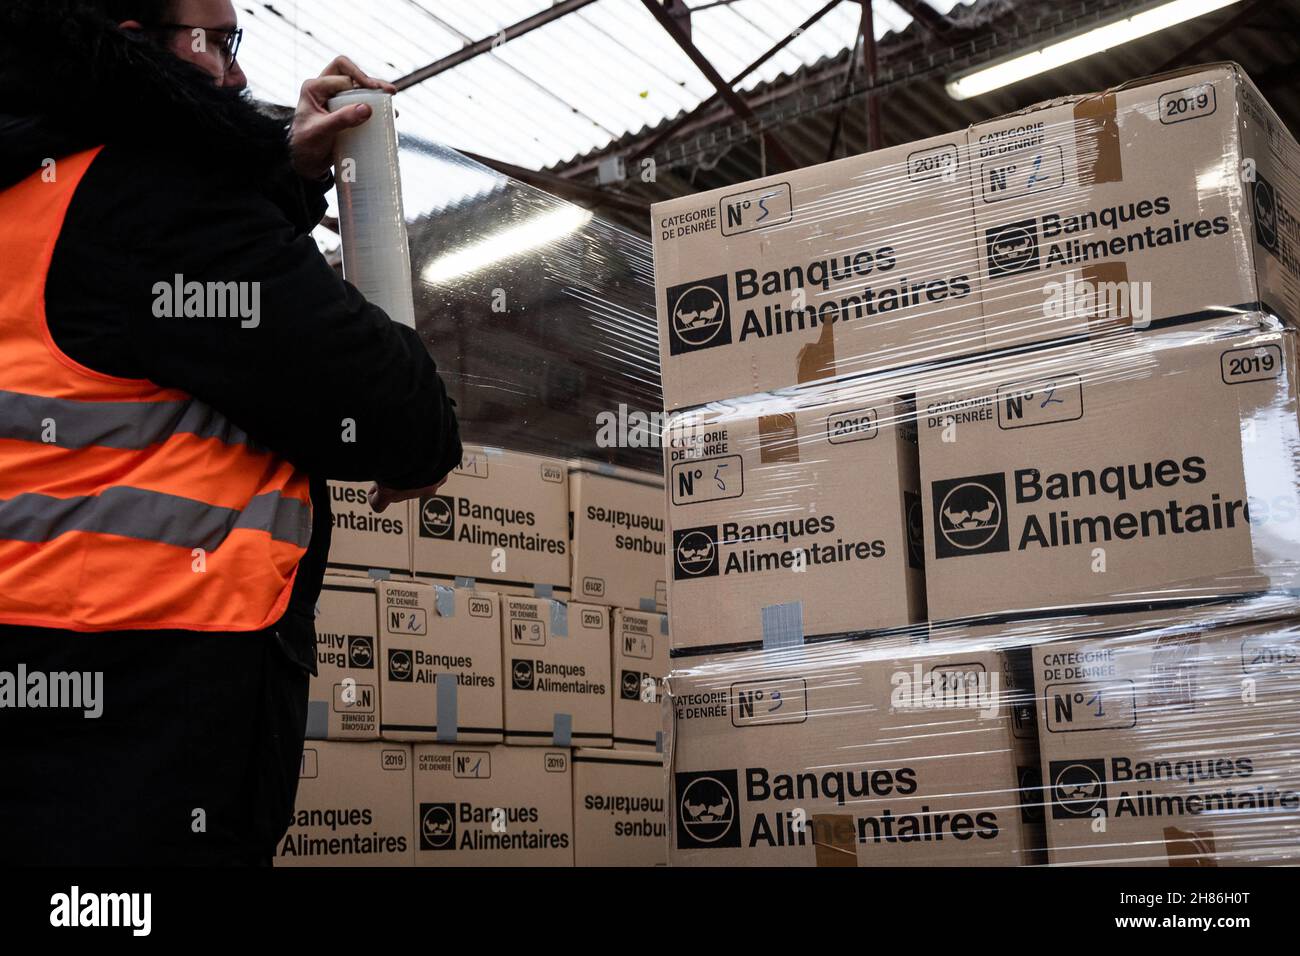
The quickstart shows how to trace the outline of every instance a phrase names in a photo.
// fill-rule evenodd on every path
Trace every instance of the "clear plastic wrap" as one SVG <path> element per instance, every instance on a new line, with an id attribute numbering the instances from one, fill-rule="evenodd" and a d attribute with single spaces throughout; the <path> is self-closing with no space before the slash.
<path id="1" fill-rule="evenodd" d="M 725 865 L 1262 864 L 1300 858 L 1300 429 L 1295 322 L 1300 314 L 1300 149 L 1239 69 L 1218 64 L 1038 106 L 952 134 L 653 206 L 651 245 L 439 146 L 405 142 L 402 154 L 417 326 L 456 398 L 468 456 L 440 492 L 380 517 L 338 485 L 332 587 L 377 601 L 377 722 L 351 740 L 394 741 L 415 780 L 409 854 L 418 864 L 557 862 L 566 842 L 579 861 Z M 417 670 L 421 646 L 466 592 L 498 616 L 502 721 L 467 716 L 482 687 L 468 665 L 433 661 L 416 717 L 384 717 L 394 627 Z M 316 682 L 324 746 L 333 746 L 337 682 L 366 677 L 354 666 Z M 529 748 L 528 776 L 473 798 L 466 782 L 488 765 L 520 766 Z M 624 749 L 637 793 L 605 793 L 601 753 Z M 527 806 L 538 793 L 537 825 L 491 830 L 489 808 Z M 566 819 L 550 774 L 570 774 L 584 804 Z M 599 621 L 610 642 L 596 655 L 576 636 Z M 664 755 L 662 786 L 645 784 L 650 755 Z"/>
<path id="2" fill-rule="evenodd" d="M 1137 81 L 1115 90 L 1040 105 L 946 136 L 656 205 L 653 214 L 665 402 L 672 659 L 663 719 L 670 729 L 671 865 L 1238 865 L 1300 859 L 1300 459 L 1295 322 L 1300 313 L 1300 148 L 1238 68 L 1221 64 Z"/>
<path id="3" fill-rule="evenodd" d="M 436 493 L 373 512 L 363 483 L 330 482 L 334 526 L 326 580 L 316 619 L 318 675 L 311 682 L 305 749 L 296 818 L 277 855 L 277 865 L 522 866 L 664 864 L 666 816 L 658 690 L 668 667 L 663 498 L 658 436 L 661 407 L 649 244 L 574 206 L 442 147 L 401 138 L 401 205 L 386 186 L 370 209 L 384 224 L 404 205 L 411 274 L 389 283 L 413 290 L 416 324 L 456 405 L 465 457 Z M 371 259 L 389 267 L 400 258 L 377 240 L 360 244 Z M 355 238 L 344 223 L 344 259 L 350 273 Z"/>

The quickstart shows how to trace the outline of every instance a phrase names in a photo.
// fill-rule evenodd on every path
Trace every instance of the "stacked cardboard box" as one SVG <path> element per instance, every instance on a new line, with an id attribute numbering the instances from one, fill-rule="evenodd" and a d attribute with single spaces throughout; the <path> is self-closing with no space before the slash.
<path id="1" fill-rule="evenodd" d="M 294 823 L 277 854 L 277 865 L 562 865 L 626 865 L 663 863 L 665 822 L 659 692 L 667 667 L 662 482 L 644 474 L 575 461 L 572 503 L 579 515 L 570 534 L 570 474 L 562 461 L 475 446 L 436 496 L 376 515 L 367 508 L 364 485 L 334 484 L 336 530 L 317 616 L 317 673 L 311 681 L 308 726 Z M 596 603 L 568 602 L 571 560 L 579 580 L 601 578 Z M 589 768 L 573 773 L 578 753 Z M 610 749 L 617 728 L 621 750 Z"/>
<path id="2" fill-rule="evenodd" d="M 375 512 L 369 505 L 367 492 L 370 486 L 364 483 L 330 481 L 329 487 L 333 526 L 327 564 L 333 573 L 354 576 L 387 576 L 410 577 L 412 569 L 411 502 L 392 504 L 381 513 Z"/>
<path id="3" fill-rule="evenodd" d="M 664 487 L 661 476 L 575 459 L 568 463 L 572 568 L 572 589 L 576 599 L 618 608 L 657 612 L 666 611 Z"/>
<path id="4" fill-rule="evenodd" d="M 573 751 L 573 813 L 575 866 L 666 866 L 667 846 L 666 782 L 662 754 L 610 749 L 578 748 Z"/>
<path id="5" fill-rule="evenodd" d="M 911 865 L 1016 865 L 1031 860 L 1042 840 L 1021 802 L 1021 769 L 1026 760 L 1015 732 L 1013 689 L 1003 685 L 1010 672 L 1003 655 L 985 650 L 940 655 L 931 647 L 912 654 L 885 641 L 816 644 L 783 652 L 760 652 L 699 659 L 670 676 L 674 717 L 671 863 L 675 865 L 884 866 Z"/>
<path id="6" fill-rule="evenodd" d="M 663 751 L 659 701 L 668 665 L 667 573 L 664 484 L 660 476 L 583 460 L 569 461 L 573 591 L 576 599 L 608 609 L 612 626 L 610 685 L 613 745 L 620 748 Z"/>
<path id="7" fill-rule="evenodd" d="M 1050 347 L 918 387 L 920 465 L 926 533 L 926 591 L 931 620 L 1039 615 L 1052 608 L 1114 613 L 1258 594 L 1296 586 L 1296 556 L 1300 554 L 1300 503 L 1294 478 L 1300 426 L 1296 413 L 1296 335 L 1289 328 L 1176 331 L 1116 344 L 1100 353 L 1071 346 Z"/>
<path id="8" fill-rule="evenodd" d="M 375 583 L 365 578 L 326 575 L 319 600 L 316 627 L 316 672 L 310 683 L 306 736 L 311 739 L 372 740 L 380 737 L 379 659 Z"/>
<path id="9" fill-rule="evenodd" d="M 1202 632 L 1205 684 L 1187 699 L 1207 711 L 1228 685 L 1243 641 L 1230 629 L 1300 612 L 1300 513 L 1295 323 L 1300 317 L 1300 148 L 1237 67 L 1224 65 L 1141 80 L 1110 92 L 1055 101 L 952 135 L 658 205 L 653 210 L 665 406 L 674 412 L 664 446 L 671 556 L 674 862 L 946 862 L 930 813 L 973 816 L 972 859 L 1034 863 L 1045 843 L 1035 833 L 1048 809 L 1052 862 L 1217 858 L 1208 841 L 1241 858 L 1276 858 L 1300 816 L 1289 802 L 1300 782 L 1300 766 L 1276 753 L 1259 759 L 1278 812 L 1244 816 L 1241 828 L 1172 825 L 1202 849 L 1185 854 L 1174 831 L 1129 830 L 1098 840 L 1058 828 L 1054 774 L 1061 760 L 1102 759 L 1060 748 L 1058 716 L 1046 706 L 1047 654 L 1127 628 L 1134 648 L 1160 647 L 1165 629 Z M 934 654 L 1008 679 L 998 761 L 970 759 L 962 720 L 931 722 L 900 736 L 884 690 Z M 1217 746 L 1188 717 L 1146 700 L 1156 722 L 1134 725 L 1120 748 L 1134 762 L 1161 750 L 1218 762 Z M 886 810 L 927 838 L 924 853 L 870 838 Z M 1015 821 L 999 814 L 997 843 L 980 822 L 993 794 L 1037 795 Z M 851 808 L 820 790 L 826 766 L 851 768 L 863 782 Z M 1278 708 L 1295 708 L 1295 670 L 1277 670 Z M 859 540 L 870 542 L 871 561 L 822 562 Z M 926 773 L 907 794 L 896 784 L 901 769 L 922 760 Z M 1131 669 L 1165 667 L 1166 651 L 1123 658 Z"/>
<path id="10" fill-rule="evenodd" d="M 289 831 L 281 841 L 274 859 L 275 866 L 412 866 L 415 860 L 411 812 L 412 796 L 412 755 L 410 745 L 382 742 L 308 741 L 302 756 L 295 813 Z"/>
<path id="11" fill-rule="evenodd" d="M 784 629 L 807 637 L 903 627 L 924 619 L 918 476 L 910 402 L 887 396 L 815 391 L 797 396 L 764 396 L 682 412 L 674 418 L 665 454 L 671 493 L 669 509 L 673 558 L 670 621 L 675 646 L 703 650 L 740 645 L 756 646 Z"/>
<path id="12" fill-rule="evenodd" d="M 669 664 L 669 637 L 668 620 L 665 615 L 616 608 L 613 620 L 613 656 L 611 676 L 613 683 L 613 744 L 617 748 L 663 752 L 663 732 L 660 700 Z"/>
<path id="13" fill-rule="evenodd" d="M 1185 625 L 1125 633 L 1101 632 L 1082 639 L 1041 644 L 1033 652 L 1034 677 L 1038 681 L 1042 722 L 1042 765 L 1052 862 L 1137 865 L 1216 866 L 1295 862 L 1295 831 L 1300 818 L 1300 625 L 1295 619 L 1224 627 Z"/>
<path id="14" fill-rule="evenodd" d="M 416 863 L 420 866 L 572 866 L 574 858 L 571 753 L 566 749 L 495 746 L 465 749 L 444 743 L 415 746 L 413 824 L 416 835 Z"/>
<path id="15" fill-rule="evenodd" d="M 562 597 L 570 593 L 567 468 L 564 461 L 483 446 L 467 446 L 460 466 L 455 469 L 434 495 L 423 497 L 413 506 L 412 568 L 419 579 L 449 582 L 459 577 L 473 579 L 481 586 L 506 593 L 531 594 L 539 589 Z"/>

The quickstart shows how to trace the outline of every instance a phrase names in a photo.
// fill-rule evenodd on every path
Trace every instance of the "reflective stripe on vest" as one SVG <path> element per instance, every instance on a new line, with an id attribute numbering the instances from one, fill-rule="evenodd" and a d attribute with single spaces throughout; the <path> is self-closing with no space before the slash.
<path id="1" fill-rule="evenodd" d="M 216 550 L 235 528 L 265 531 L 275 540 L 286 541 L 305 548 L 310 540 L 311 520 L 310 507 L 274 492 L 254 497 L 243 510 L 218 507 L 184 498 L 127 487 L 113 487 L 97 495 L 61 498 L 29 493 L 0 502 L 0 539 L 44 543 L 72 531 L 101 533 L 164 543 L 186 549 Z"/>
<path id="2" fill-rule="evenodd" d="M 180 390 L 104 375 L 83 367 L 57 349 L 45 323 L 44 290 L 54 246 L 72 196 L 99 150 L 59 159 L 52 177 L 38 173 L 0 193 L 0 621 L 88 631 L 166 628 L 211 631 L 248 631 L 270 626 L 284 613 L 300 560 L 311 538 L 312 516 L 307 477 L 205 403 Z"/>
<path id="3" fill-rule="evenodd" d="M 139 450 L 159 442 L 170 434 L 188 433 L 200 437 L 217 439 L 228 444 L 253 445 L 244 432 L 212 409 L 196 400 L 149 402 L 85 402 L 0 390 L 0 439 L 10 438 L 30 442 L 42 442 L 68 448 L 80 448 L 96 445 L 113 448 Z M 53 435 L 42 424 L 46 422 L 54 423 Z"/>

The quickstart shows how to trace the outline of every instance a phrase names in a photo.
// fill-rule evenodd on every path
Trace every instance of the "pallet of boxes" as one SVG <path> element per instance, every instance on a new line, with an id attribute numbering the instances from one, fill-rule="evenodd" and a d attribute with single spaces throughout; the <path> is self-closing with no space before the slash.
<path id="1" fill-rule="evenodd" d="M 534 866 L 651 865 L 664 862 L 666 837 L 658 690 L 667 669 L 662 482 L 658 476 L 486 447 L 467 447 L 463 461 L 435 495 L 372 513 L 362 485 L 331 484 L 334 527 L 329 569 L 317 614 L 317 674 L 311 682 L 307 735 L 293 825 L 278 851 L 276 865 Z"/>
<path id="2" fill-rule="evenodd" d="M 1300 314 L 1300 148 L 1239 68 L 1228 64 L 1172 73 L 1033 108 L 956 133 L 654 206 L 656 275 L 668 434 L 664 437 L 670 559 L 670 862 L 675 865 L 1255 864 L 1300 858 L 1300 518 L 1296 322 Z"/>

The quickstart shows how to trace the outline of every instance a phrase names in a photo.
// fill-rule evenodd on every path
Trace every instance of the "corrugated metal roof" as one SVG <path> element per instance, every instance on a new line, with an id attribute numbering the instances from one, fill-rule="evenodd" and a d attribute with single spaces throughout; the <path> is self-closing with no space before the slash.
<path id="1" fill-rule="evenodd" d="M 679 115 L 692 113 L 714 90 L 638 0 L 594 0 L 586 6 L 398 94 L 399 128 L 405 144 L 438 143 L 529 169 L 545 169 L 595 187 L 598 158 L 627 150 Z M 972 0 L 928 0 L 961 28 L 940 38 L 919 27 L 891 0 L 875 0 L 874 12 L 882 81 L 888 84 L 880 98 L 884 146 L 924 138 L 1057 95 L 1100 88 L 1156 70 L 1171 56 L 1251 7 L 1249 20 L 1198 48 L 1195 60 L 1236 59 L 1254 78 L 1271 80 L 1264 93 L 1293 130 L 1300 126 L 1300 90 L 1294 80 L 1300 51 L 1300 0 L 1239 4 L 972 100 L 955 102 L 943 90 L 943 81 L 958 67 L 1023 48 L 1036 36 L 1110 18 L 1133 5 L 1133 0 Z M 364 3 L 335 0 L 236 0 L 246 35 L 240 56 L 256 96 L 271 102 L 293 104 L 300 83 L 341 51 L 378 76 L 393 80 L 553 5 L 547 0 L 368 0 Z M 865 101 L 860 80 L 847 88 L 844 81 L 861 8 L 846 0 L 740 84 L 767 129 L 775 130 L 799 166 L 826 161 L 836 125 L 840 126 L 836 156 L 866 150 Z M 716 110 L 696 117 L 655 151 L 657 179 L 645 184 L 634 176 L 612 190 L 643 203 L 756 178 L 766 170 L 758 127 Z M 732 77 L 822 6 L 825 0 L 739 0 L 721 5 L 691 0 L 693 39 L 723 76 Z M 442 190 L 418 150 L 403 150 L 406 208 L 412 219 L 437 207 Z M 599 213 L 644 235 L 649 216 L 603 205 Z M 322 228 L 317 235 L 325 249 L 337 247 L 337 237 Z"/>
<path id="2" fill-rule="evenodd" d="M 404 91 L 398 99 L 403 132 L 536 170 L 600 149 L 624 135 L 696 107 L 715 90 L 638 0 L 599 0 Z M 391 81 L 553 5 L 547 0 L 495 0 L 491 2 L 420 0 L 285 0 L 236 2 L 246 37 L 239 55 L 255 96 L 273 103 L 293 104 L 302 80 L 319 72 L 334 55 L 344 52 L 370 73 Z M 692 39 L 724 77 L 734 76 L 823 5 L 826 0 L 735 0 L 730 4 L 712 5 L 692 15 Z M 749 90 L 844 50 L 856 34 L 860 7 L 846 1 L 798 37 L 739 86 Z M 890 0 L 877 0 L 874 9 L 877 36 L 905 28 L 912 18 Z M 951 9 L 956 0 L 930 0 L 937 10 Z"/>
<path id="3" fill-rule="evenodd" d="M 1178 53 L 1199 44 L 1182 65 L 1227 60 L 1241 64 L 1294 134 L 1300 131 L 1300 0 L 1282 0 L 1260 5 L 1241 3 L 974 99 L 956 102 L 943 90 L 946 78 L 966 60 L 987 59 L 1022 48 L 1042 29 L 1068 30 L 1082 18 L 1111 17 L 1132 3 L 1062 3 L 1056 0 L 981 0 L 953 9 L 953 17 L 973 28 L 957 39 L 978 52 L 973 58 L 949 57 L 947 48 L 954 42 L 908 31 L 906 36 L 895 34 L 880 45 L 882 75 L 893 79 L 880 95 L 884 147 L 937 135 L 1058 96 L 1102 89 L 1158 70 Z M 860 87 L 844 89 L 849 53 L 844 52 L 755 88 L 749 96 L 766 130 L 774 130 L 800 167 L 828 161 L 834 125 L 841 117 L 842 127 L 836 157 L 867 151 L 865 96 Z M 710 118 L 706 114 L 656 149 L 657 175 L 651 183 L 634 176 L 609 190 L 647 203 L 743 182 L 765 175 L 765 159 L 755 124 L 744 124 L 731 115 Z M 596 184 L 595 164 L 602 155 L 628 151 L 657 131 L 652 127 L 629 134 L 605 149 L 551 171 L 590 185 Z M 649 216 L 605 205 L 599 214 L 643 234 L 649 227 Z M 1218 33 L 1220 27 L 1244 15 L 1231 29 Z"/>

